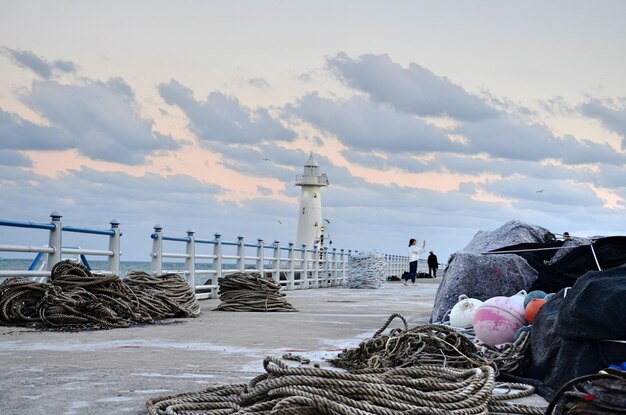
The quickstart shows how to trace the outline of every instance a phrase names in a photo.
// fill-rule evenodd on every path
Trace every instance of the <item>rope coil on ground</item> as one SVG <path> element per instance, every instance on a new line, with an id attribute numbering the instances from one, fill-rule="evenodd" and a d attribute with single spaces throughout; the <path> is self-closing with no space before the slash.
<path id="1" fill-rule="evenodd" d="M 396 313 L 390 316 L 381 329 L 376 332 L 372 338 L 364 340 L 356 349 L 347 349 L 340 353 L 336 359 L 330 361 L 334 366 L 353 370 L 368 368 L 417 366 L 422 365 L 439 365 L 443 367 L 468 368 L 479 367 L 493 364 L 490 360 L 484 357 L 470 340 L 450 327 L 436 324 L 426 324 L 408 328 L 406 320 L 402 315 Z M 404 328 L 395 328 L 390 330 L 389 334 L 382 334 L 385 330 L 396 317 L 402 320 Z"/>
<path id="2" fill-rule="evenodd" d="M 479 347 L 479 351 L 487 358 L 495 364 L 499 372 L 514 373 L 519 369 L 526 354 L 530 347 L 531 333 L 530 331 L 523 331 L 515 341 L 511 343 L 507 343 L 499 348 L 488 347 L 484 345 Z"/>
<path id="3" fill-rule="evenodd" d="M 213 386 L 199 392 L 157 397 L 146 402 L 149 415 L 180 415 L 184 414 L 229 415 L 257 414 L 262 415 L 300 414 L 369 415 L 421 414 L 425 415 L 513 413 L 535 415 L 543 414 L 543 409 L 535 407 L 509 404 L 503 400 L 526 396 L 534 391 L 528 387 L 508 395 L 493 395 L 493 390 L 496 386 L 494 369 L 489 366 L 467 369 L 444 368 L 430 365 L 415 367 L 370 369 L 360 373 L 353 373 L 324 369 L 289 367 L 276 358 L 266 357 L 264 361 L 265 373 L 253 379 L 247 384 Z"/>
<path id="4" fill-rule="evenodd" d="M 285 294 L 280 292 L 281 286 L 272 279 L 263 277 L 258 273 L 249 274 L 238 272 L 219 279 L 219 290 L 218 292 L 221 302 L 215 310 L 226 311 L 260 311 L 264 312 L 271 311 L 297 311 L 285 298 Z"/>
<path id="5" fill-rule="evenodd" d="M 200 313 L 200 308 L 191 289 L 183 278 L 175 274 L 168 274 L 156 277 L 143 273 L 132 273 L 123 281 L 117 276 L 105 276 L 93 274 L 84 266 L 70 261 L 64 261 L 53 266 L 49 283 L 39 283 L 21 278 L 11 278 L 0 284 L 0 325 L 13 325 L 40 324 L 56 327 L 79 326 L 90 326 L 102 328 L 127 327 L 133 323 L 149 323 L 157 319 L 176 317 L 195 317 Z"/>

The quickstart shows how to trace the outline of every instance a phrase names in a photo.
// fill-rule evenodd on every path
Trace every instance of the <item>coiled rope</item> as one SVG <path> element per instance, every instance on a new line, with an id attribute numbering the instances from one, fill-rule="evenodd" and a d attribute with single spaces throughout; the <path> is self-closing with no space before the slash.
<path id="1" fill-rule="evenodd" d="M 382 368 L 360 373 L 351 373 L 325 369 L 289 367 L 276 358 L 266 357 L 263 362 L 266 373 L 256 377 L 247 384 L 213 386 L 199 392 L 157 397 L 147 401 L 146 405 L 149 415 L 174 415 L 193 414 L 216 415 L 270 414 L 277 415 L 315 415 L 319 414 L 346 415 L 384 415 L 407 414 L 437 415 L 454 414 L 460 415 L 501 413 L 539 415 L 544 413 L 541 408 L 509 404 L 505 400 L 528 396 L 534 392 L 531 387 L 510 384 L 511 394 L 492 395 L 496 386 L 494 369 L 489 366 L 467 369 L 444 368 L 430 365 L 406 368 Z M 513 393 L 513 388 L 521 388 Z"/>
<path id="2" fill-rule="evenodd" d="M 201 311 L 194 294 L 183 278 L 175 274 L 168 274 L 156 277 L 143 273 L 132 273 L 124 282 L 117 276 L 104 276 L 91 273 L 85 266 L 65 260 L 55 265 L 51 271 L 49 283 L 39 283 L 20 278 L 7 279 L 0 286 L 0 325 L 22 325 L 31 324 L 57 327 L 76 326 L 90 326 L 102 328 L 127 327 L 132 323 L 150 323 L 157 319 L 176 317 L 196 317 Z"/>
<path id="3" fill-rule="evenodd" d="M 218 292 L 221 302 L 215 310 L 226 311 L 259 311 L 263 312 L 274 311 L 297 311 L 285 298 L 285 294 L 280 292 L 281 286 L 271 279 L 263 277 L 258 273 L 247 274 L 238 272 L 224 277 L 219 280 L 220 287 Z"/>
<path id="4" fill-rule="evenodd" d="M 356 349 L 347 349 L 340 353 L 337 358 L 330 361 L 334 366 L 348 369 L 381 368 L 429 365 L 438 365 L 443 367 L 466 368 L 471 368 L 489 365 L 496 367 L 491 361 L 483 356 L 469 339 L 448 326 L 433 324 L 418 325 L 412 328 L 408 328 L 407 320 L 400 314 L 396 313 L 390 316 L 385 324 L 376 332 L 372 338 L 364 340 Z M 397 318 L 403 322 L 403 328 L 395 328 L 390 330 L 389 334 L 383 334 L 384 330 Z"/>
<path id="5" fill-rule="evenodd" d="M 494 363 L 499 372 L 514 373 L 519 369 L 530 347 L 531 333 L 530 331 L 522 331 L 517 339 L 511 343 L 507 343 L 499 348 L 489 347 L 485 345 L 479 347 L 479 351 L 488 359 Z"/>

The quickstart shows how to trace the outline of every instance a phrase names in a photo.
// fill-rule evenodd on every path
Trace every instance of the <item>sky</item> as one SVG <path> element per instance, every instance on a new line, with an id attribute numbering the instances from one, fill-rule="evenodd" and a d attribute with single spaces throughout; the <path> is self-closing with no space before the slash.
<path id="1" fill-rule="evenodd" d="M 311 151 L 331 184 L 322 191 L 323 215 L 333 247 L 405 255 L 409 237 L 423 241 L 444 263 L 450 254 L 462 249 L 478 231 L 494 229 L 513 219 L 578 236 L 626 234 L 626 24 L 626 1 L 387 1 L 107 1 L 0 1 L 0 220 L 47 222 L 52 211 L 62 212 L 64 224 L 107 230 L 111 218 L 121 221 L 123 260 L 149 260 L 153 225 L 162 224 L 166 236 L 184 236 L 189 228 L 201 239 L 212 239 L 216 232 L 230 242 L 243 235 L 246 242 L 279 240 L 282 246 L 295 240 L 300 188 L 293 185 Z M 0 227 L 0 244 L 47 244 L 46 232 Z M 105 250 L 106 239 L 64 233 L 64 243 Z"/>

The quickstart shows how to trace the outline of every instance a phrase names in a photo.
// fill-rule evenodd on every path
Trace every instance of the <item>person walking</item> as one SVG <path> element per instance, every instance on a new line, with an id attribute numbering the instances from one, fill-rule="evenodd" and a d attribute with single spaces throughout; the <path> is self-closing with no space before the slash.
<path id="1" fill-rule="evenodd" d="M 418 264 L 420 253 L 424 252 L 424 248 L 427 241 L 423 241 L 423 245 L 422 248 L 418 248 L 416 239 L 411 238 L 409 241 L 408 251 L 409 257 L 409 277 L 412 281 L 412 285 L 415 285 L 415 282 Z M 408 285 L 406 280 L 402 282 L 404 285 Z"/>
<path id="2" fill-rule="evenodd" d="M 432 252 L 434 251 L 429 251 L 429 255 L 427 259 L 427 261 L 429 269 L 429 274 L 432 278 L 436 278 L 436 274 L 438 267 L 438 261 L 437 256 Z"/>

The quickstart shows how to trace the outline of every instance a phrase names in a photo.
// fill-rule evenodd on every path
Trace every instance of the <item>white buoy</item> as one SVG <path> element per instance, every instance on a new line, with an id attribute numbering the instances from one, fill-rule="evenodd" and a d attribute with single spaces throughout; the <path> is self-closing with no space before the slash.
<path id="1" fill-rule="evenodd" d="M 474 316 L 477 309 L 484 303 L 477 299 L 469 298 L 465 295 L 461 295 L 457 298 L 459 300 L 452 309 L 450 313 L 450 325 L 454 327 L 467 328 L 472 327 Z"/>

